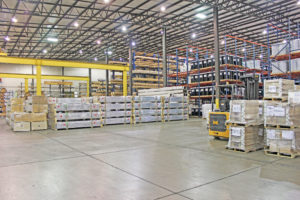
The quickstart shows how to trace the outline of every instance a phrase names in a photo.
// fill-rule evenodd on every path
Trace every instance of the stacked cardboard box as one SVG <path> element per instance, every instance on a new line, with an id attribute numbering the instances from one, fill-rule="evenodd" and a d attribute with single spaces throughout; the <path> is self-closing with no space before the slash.
<path id="1" fill-rule="evenodd" d="M 47 129 L 47 125 L 45 128 L 45 122 L 47 122 L 47 117 L 46 113 L 31 113 L 19 112 L 15 112 L 11 114 L 11 125 L 13 130 L 16 131 L 23 131 L 38 130 Z M 33 127 L 32 125 L 33 122 Z"/>
<path id="2" fill-rule="evenodd" d="M 264 122 L 266 133 L 266 143 L 265 150 L 266 154 L 287 155 L 293 157 L 299 152 L 300 141 L 299 137 L 300 137 L 300 100 L 300 91 L 294 90 L 289 87 L 283 87 L 281 93 L 284 94 L 288 94 L 288 98 L 282 98 L 277 101 L 264 101 Z M 281 81 L 285 82 L 288 80 L 283 80 Z M 266 84 L 270 81 L 265 81 Z"/>
<path id="3" fill-rule="evenodd" d="M 43 96 L 29 96 L 25 102 L 25 111 L 32 114 L 33 118 L 35 113 L 44 113 L 47 117 L 48 109 L 48 102 L 47 97 Z M 42 120 L 35 119 L 35 120 L 31 122 L 31 130 L 43 130 L 47 129 L 47 119 L 43 120 Z M 38 116 L 37 114 L 36 116 Z"/>
<path id="4" fill-rule="evenodd" d="M 228 149 L 236 150 L 240 150 L 245 152 L 249 152 L 258 150 L 263 148 L 264 144 L 264 134 L 262 113 L 261 107 L 261 101 L 255 100 L 232 100 L 230 103 L 230 119 L 228 123 L 230 124 L 229 140 L 227 146 Z"/>
<path id="5" fill-rule="evenodd" d="M 264 99 L 267 100 L 281 100 L 286 101 L 288 97 L 288 92 L 289 90 L 293 90 L 295 86 L 294 80 L 280 79 L 277 79 L 273 80 L 266 80 L 264 83 Z"/>

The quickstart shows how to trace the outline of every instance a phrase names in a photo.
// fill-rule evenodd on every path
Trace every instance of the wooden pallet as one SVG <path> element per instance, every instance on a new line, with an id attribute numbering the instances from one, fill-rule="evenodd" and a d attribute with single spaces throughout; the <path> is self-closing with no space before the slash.
<path id="1" fill-rule="evenodd" d="M 245 126 L 243 127 L 257 126 L 264 125 L 262 124 L 258 124 L 244 123 L 240 122 L 238 123 L 226 122 L 226 125 L 231 126 Z"/>
<path id="2" fill-rule="evenodd" d="M 267 128 L 271 128 L 282 129 L 293 129 L 298 128 L 298 127 L 287 125 L 277 125 L 267 124 L 263 127 Z"/>
<path id="3" fill-rule="evenodd" d="M 256 149 L 246 150 L 236 148 L 226 147 L 227 150 L 235 151 L 236 152 L 240 152 L 247 153 L 259 151 L 264 149 L 262 148 L 264 147 Z"/>
<path id="4" fill-rule="evenodd" d="M 298 152 L 292 152 L 292 151 L 288 153 L 286 152 L 282 153 L 284 152 L 277 152 L 268 150 L 270 149 L 266 149 L 264 150 L 266 155 L 276 156 L 278 157 L 291 158 L 295 158 L 300 155 Z"/>

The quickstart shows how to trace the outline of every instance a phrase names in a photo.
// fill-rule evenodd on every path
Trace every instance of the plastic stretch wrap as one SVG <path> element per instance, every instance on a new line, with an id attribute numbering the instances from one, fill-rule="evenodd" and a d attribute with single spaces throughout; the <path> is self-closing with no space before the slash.
<path id="1" fill-rule="evenodd" d="M 161 97 L 159 96 L 136 96 L 133 98 L 135 102 L 156 102 L 161 101 Z"/>
<path id="2" fill-rule="evenodd" d="M 143 110 L 135 110 L 135 115 L 161 115 L 161 110 L 159 109 L 147 109 Z"/>
<path id="3" fill-rule="evenodd" d="M 184 102 L 187 103 L 188 102 L 188 98 L 185 96 L 181 96 L 183 97 L 165 97 L 165 100 L 163 101 L 168 102 L 178 102 L 176 103 L 180 102 Z"/>
<path id="4" fill-rule="evenodd" d="M 284 151 L 288 151 L 293 150 L 299 152 L 300 150 L 300 128 L 292 129 L 280 129 L 270 128 L 266 128 L 266 145 L 269 147 L 270 151 L 279 152 Z"/>
<path id="5" fill-rule="evenodd" d="M 229 138 L 228 142 L 227 147 L 246 151 L 252 151 L 263 148 L 264 144 L 264 130 L 263 126 L 251 126 L 247 127 L 243 126 L 231 126 L 230 129 Z"/>
<path id="6" fill-rule="evenodd" d="M 245 124 L 258 125 L 263 124 L 263 119 L 260 114 L 262 111 L 260 108 L 261 104 L 262 103 L 257 100 L 234 100 L 230 101 L 230 120 L 228 120 L 232 123 L 240 123 Z"/>
<path id="7" fill-rule="evenodd" d="M 297 104 L 291 105 L 287 103 L 281 102 L 269 101 L 265 101 L 264 114 L 265 125 L 274 125 L 291 126 L 300 127 L 300 104 Z"/>
<path id="8" fill-rule="evenodd" d="M 131 122 L 131 118 L 129 117 L 125 117 L 127 118 L 110 118 L 104 119 L 104 124 L 120 124 L 129 123 Z"/>
<path id="9" fill-rule="evenodd" d="M 125 103 L 127 104 L 123 103 L 124 104 L 118 103 L 114 103 L 116 104 L 107 104 L 105 105 L 105 109 L 106 111 L 113 110 L 128 110 L 132 108 L 132 107 L 131 103 Z"/>
<path id="10" fill-rule="evenodd" d="M 118 102 L 122 103 L 127 102 L 131 102 L 132 98 L 131 96 L 107 96 L 105 100 L 106 103 Z"/>
<path id="11" fill-rule="evenodd" d="M 185 113 L 183 114 L 188 114 L 188 109 L 186 108 L 184 109 L 174 109 L 164 110 L 164 114 L 167 115 L 167 114 L 172 115 L 176 115 L 181 114 Z"/>
<path id="12" fill-rule="evenodd" d="M 161 107 L 161 103 L 138 103 L 140 104 L 135 104 L 135 108 L 138 109 L 160 109 Z"/>
<path id="13" fill-rule="evenodd" d="M 90 120 L 86 121 L 77 121 L 61 122 L 57 122 L 56 125 L 56 129 L 61 129 L 78 128 L 82 128 L 95 127 L 99 127 L 101 125 L 101 121 L 99 120 Z"/>
<path id="14" fill-rule="evenodd" d="M 300 104 L 300 90 L 291 90 L 293 91 L 289 91 L 288 96 L 288 102 L 291 106 L 292 105 Z"/>
<path id="15" fill-rule="evenodd" d="M 162 120 L 161 116 L 140 116 L 136 118 L 136 122 L 149 122 L 162 121 Z"/>
<path id="16" fill-rule="evenodd" d="M 105 112 L 103 116 L 103 117 L 107 118 L 118 117 L 130 117 L 132 113 L 132 111 L 111 111 L 109 112 Z"/>
<path id="17" fill-rule="evenodd" d="M 264 83 L 264 97 L 267 98 L 279 98 L 288 97 L 288 91 L 294 89 L 294 80 L 280 79 L 276 79 L 274 80 L 265 80 Z"/>
<path id="18" fill-rule="evenodd" d="M 165 120 L 171 121 L 174 120 L 184 120 L 188 119 L 188 115 L 186 115 L 188 114 L 184 115 L 180 114 L 182 115 L 171 115 L 165 116 Z"/>

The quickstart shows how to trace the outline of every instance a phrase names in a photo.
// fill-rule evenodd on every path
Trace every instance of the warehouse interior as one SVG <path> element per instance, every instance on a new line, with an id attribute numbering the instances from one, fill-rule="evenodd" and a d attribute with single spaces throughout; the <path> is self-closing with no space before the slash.
<path id="1" fill-rule="evenodd" d="M 237 199 L 298 199 L 300 195 L 300 60 L 300 0 L 247 0 L 243 1 L 235 0 L 75 0 L 0 0 L 0 200 L 55 199 L 103 199 L 107 200 L 134 199 L 164 200 Z"/>

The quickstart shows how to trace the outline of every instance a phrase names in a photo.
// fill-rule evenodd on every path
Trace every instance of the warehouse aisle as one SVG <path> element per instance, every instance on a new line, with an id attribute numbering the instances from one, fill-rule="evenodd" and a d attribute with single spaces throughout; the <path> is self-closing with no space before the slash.
<path id="1" fill-rule="evenodd" d="M 169 122 L 164 124 L 160 123 L 140 124 L 135 126 L 127 125 L 110 126 L 92 129 L 78 129 L 70 131 L 54 131 L 50 130 L 31 133 L 13 133 L 6 124 L 4 120 L 0 120 L 0 199 L 20 199 L 24 200 L 41 199 L 103 199 L 107 200 L 134 199 L 140 200 L 151 199 L 173 200 L 198 199 L 295 199 L 300 196 L 300 158 L 290 159 L 267 156 L 261 151 L 247 154 L 225 150 L 226 141 L 214 140 L 208 136 L 205 121 L 197 119 L 191 119 L 187 121 Z"/>

